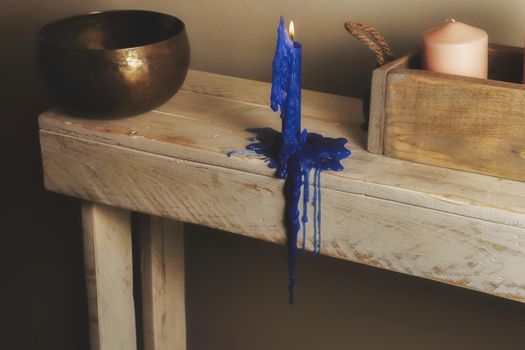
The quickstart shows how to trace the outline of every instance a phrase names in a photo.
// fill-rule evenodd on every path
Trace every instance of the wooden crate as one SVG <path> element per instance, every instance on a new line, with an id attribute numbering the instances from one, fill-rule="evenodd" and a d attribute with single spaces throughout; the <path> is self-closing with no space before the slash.
<path id="1" fill-rule="evenodd" d="M 368 148 L 370 152 L 406 160 L 491 175 L 511 179 L 525 181 L 525 87 L 522 83 L 523 48 L 491 45 L 489 49 L 489 80 L 429 72 L 421 69 L 420 52 L 415 52 L 376 69 L 373 74 Z"/>

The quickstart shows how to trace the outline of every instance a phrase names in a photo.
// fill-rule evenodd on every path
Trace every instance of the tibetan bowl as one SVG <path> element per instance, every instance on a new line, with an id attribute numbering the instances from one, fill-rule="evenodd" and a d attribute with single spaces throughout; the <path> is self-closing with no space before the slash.
<path id="1" fill-rule="evenodd" d="M 180 88 L 187 74 L 190 54 L 189 44 L 184 23 L 179 19 L 170 15 L 147 11 L 131 10 L 120 10 L 94 13 L 63 19 L 44 26 L 39 33 L 39 71 L 51 95 L 63 106 L 81 114 L 104 117 L 136 115 L 150 110 L 169 100 Z"/>

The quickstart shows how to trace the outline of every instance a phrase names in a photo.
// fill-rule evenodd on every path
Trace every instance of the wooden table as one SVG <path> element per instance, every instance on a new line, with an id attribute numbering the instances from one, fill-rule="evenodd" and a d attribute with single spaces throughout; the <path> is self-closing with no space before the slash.
<path id="1" fill-rule="evenodd" d="M 113 120 L 89 120 L 55 110 L 42 114 L 39 119 L 45 186 L 49 190 L 85 200 L 82 210 L 92 349 L 136 349 L 130 210 L 143 213 L 140 220 L 143 334 L 146 349 L 186 349 L 183 222 L 194 223 L 280 244 L 286 243 L 283 222 L 283 181 L 273 177 L 273 172 L 262 160 L 243 156 L 227 157 L 227 151 L 243 149 L 252 135 L 246 128 L 271 127 L 280 131 L 280 117 L 268 108 L 269 84 L 190 70 L 183 89 L 168 103 L 151 112 L 135 117 Z M 360 100 L 310 91 L 303 91 L 303 125 L 310 130 L 330 136 L 347 137 L 353 156 L 344 162 L 345 172 L 322 174 L 323 239 L 322 254 L 492 294 L 525 303 L 525 183 L 392 159 L 368 153 L 364 149 L 367 135 L 361 131 Z M 310 239 L 306 246 L 312 250 Z"/>

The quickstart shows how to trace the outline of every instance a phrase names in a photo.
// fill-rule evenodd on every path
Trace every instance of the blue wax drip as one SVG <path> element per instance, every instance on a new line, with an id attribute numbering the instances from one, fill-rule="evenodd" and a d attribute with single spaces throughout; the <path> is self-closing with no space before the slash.
<path id="1" fill-rule="evenodd" d="M 309 200 L 309 186 L 310 170 L 312 169 L 306 169 L 304 173 L 303 190 L 303 206 L 302 225 L 303 229 L 302 246 L 302 250 L 304 254 L 306 243 L 306 226 L 308 222 L 308 207 L 307 207 Z"/>
<path id="2" fill-rule="evenodd" d="M 319 254 L 321 249 L 321 241 L 322 243 L 321 231 L 321 184 L 320 180 L 321 176 L 320 177 L 321 169 L 318 170 L 317 181 L 318 194 L 317 201 L 318 199 L 317 206 L 317 226 L 318 224 L 317 231 L 318 235 L 317 246 L 317 254 Z"/>
<path id="3" fill-rule="evenodd" d="M 345 146 L 347 140 L 343 138 L 330 138 L 314 133 L 308 133 L 305 129 L 299 140 L 298 147 L 287 158 L 284 191 L 285 201 L 285 224 L 287 235 L 289 280 L 288 285 L 290 305 L 294 303 L 294 294 L 296 274 L 297 239 L 302 220 L 303 226 L 303 232 L 305 236 L 305 227 L 308 220 L 304 200 L 308 204 L 309 198 L 308 182 L 310 171 L 314 168 L 314 197 L 312 202 L 314 207 L 314 253 L 319 254 L 321 245 L 321 236 L 320 232 L 321 226 L 321 201 L 320 175 L 323 170 L 338 171 L 344 170 L 341 161 L 352 154 Z M 257 142 L 248 145 L 247 149 L 267 159 L 270 167 L 279 169 L 278 162 L 283 160 L 278 156 L 283 144 L 281 133 L 271 128 L 254 128 L 247 131 L 255 133 Z M 299 211 L 299 203 L 301 191 L 303 185 L 303 214 L 301 218 Z M 283 179 L 282 175 L 277 171 L 276 176 Z"/>
<path id="4" fill-rule="evenodd" d="M 275 111 L 280 110 L 282 122 L 282 134 L 270 128 L 248 129 L 255 133 L 258 141 L 247 146 L 248 153 L 231 151 L 228 155 L 249 155 L 254 153 L 267 159 L 269 166 L 276 169 L 276 176 L 285 180 L 284 188 L 285 204 L 285 225 L 287 233 L 289 281 L 288 285 L 290 305 L 294 303 L 294 294 L 296 275 L 297 240 L 302 221 L 303 227 L 303 251 L 305 246 L 306 236 L 306 225 L 308 221 L 307 208 L 309 197 L 309 174 L 314 168 L 314 193 L 313 197 L 314 217 L 314 254 L 319 254 L 321 247 L 321 196 L 320 179 L 321 171 L 326 170 L 341 171 L 343 167 L 340 161 L 351 155 L 350 151 L 345 148 L 346 139 L 340 138 L 329 138 L 313 133 L 308 133 L 305 129 L 301 134 L 301 66 L 302 48 L 300 44 L 291 40 L 288 33 L 284 27 L 284 20 L 281 16 L 278 31 L 276 50 L 273 62 L 273 71 L 271 97 L 271 108 Z M 300 218 L 299 205 L 301 191 L 303 185 L 303 214 Z"/>
<path id="5" fill-rule="evenodd" d="M 317 198 L 318 194 L 317 179 L 318 170 L 316 169 L 315 168 L 314 175 L 313 183 L 314 189 L 314 193 L 312 202 L 313 206 L 313 218 L 314 216 L 313 224 L 314 228 L 313 237 L 313 250 L 314 256 L 316 252 L 317 240 L 317 218 L 318 220 L 317 213 Z"/>

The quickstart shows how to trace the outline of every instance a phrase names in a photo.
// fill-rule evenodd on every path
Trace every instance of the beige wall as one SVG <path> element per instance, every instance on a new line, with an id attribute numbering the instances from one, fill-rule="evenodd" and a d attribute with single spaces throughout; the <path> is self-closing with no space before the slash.
<path id="1" fill-rule="evenodd" d="M 359 94 L 363 89 L 373 63 L 373 57 L 343 29 L 343 22 L 350 20 L 357 21 L 376 26 L 385 35 L 397 54 L 404 54 L 417 44 L 422 31 L 450 17 L 487 29 L 492 42 L 522 46 L 525 29 L 522 18 L 525 13 L 525 1 L 507 0 L 444 0 L 438 1 L 420 0 L 218 0 L 110 0 L 118 7 L 147 8 L 166 12 L 179 16 L 187 25 L 193 51 L 192 65 L 196 68 L 262 80 L 269 80 L 271 76 L 271 62 L 273 55 L 278 18 L 281 14 L 287 19 L 293 19 L 296 25 L 297 39 L 303 43 L 303 82 L 305 87 L 319 90 L 336 92 L 340 94 Z"/>
<path id="2" fill-rule="evenodd" d="M 72 14 L 107 8 L 148 8 L 177 15 L 186 22 L 192 46 L 192 67 L 205 70 L 269 81 L 278 15 L 296 21 L 297 37 L 304 45 L 304 85 L 309 88 L 358 96 L 365 90 L 373 60 L 370 54 L 343 30 L 345 20 L 361 21 L 378 27 L 392 44 L 396 53 L 403 54 L 417 44 L 419 32 L 449 16 L 488 29 L 492 42 L 520 45 L 525 34 L 525 2 L 508 0 L 429 1 L 405 0 L 316 0 L 220 0 L 1 0 L 0 61 L 2 126 L 0 155 L 4 165 L 1 172 L 3 203 L 0 259 L 4 281 L 2 285 L 2 317 L 9 323 L 0 336 L 0 349 L 87 349 L 87 329 L 78 205 L 75 201 L 42 191 L 35 116 L 51 104 L 38 81 L 34 67 L 34 39 L 37 28 L 48 21 Z M 448 286 L 323 257 L 306 256 L 299 259 L 298 305 L 290 308 L 286 303 L 286 253 L 283 247 L 232 236 L 224 233 L 193 227 L 188 238 L 189 340 L 191 349 L 259 350 L 278 349 L 522 349 L 524 345 L 525 309 L 523 305 Z"/>
<path id="3" fill-rule="evenodd" d="M 82 273 L 83 269 L 78 204 L 74 201 L 61 196 L 46 193 L 42 186 L 36 122 L 37 114 L 52 105 L 36 77 L 35 52 L 36 32 L 40 26 L 51 19 L 99 6 L 104 1 L 26 0 L 0 0 L 0 157 L 2 164 L 0 168 L 1 199 L 0 218 L 0 273 L 2 280 L 0 287 L 0 321 L 2 325 L 0 332 L 0 348 L 14 350 L 51 349 L 61 350 L 72 349 L 87 349 L 87 311 Z"/>

